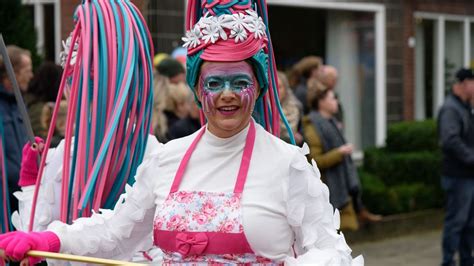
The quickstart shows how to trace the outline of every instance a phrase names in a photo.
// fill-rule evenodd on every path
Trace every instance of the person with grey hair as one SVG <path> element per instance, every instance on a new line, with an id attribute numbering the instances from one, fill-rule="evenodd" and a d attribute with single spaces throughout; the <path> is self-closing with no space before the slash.
<path id="1" fill-rule="evenodd" d="M 336 98 L 338 98 L 338 96 L 335 90 L 338 81 L 339 75 L 338 71 L 334 66 L 328 65 L 323 65 L 319 74 L 318 78 L 322 84 L 328 88 L 329 89 L 334 91 Z M 338 99 L 338 111 L 334 116 L 338 122 L 338 127 L 343 128 L 344 116 L 343 108 L 340 101 Z"/>
<path id="2" fill-rule="evenodd" d="M 9 191 L 13 192 L 19 190 L 18 182 L 22 152 L 22 148 L 27 141 L 27 135 L 14 94 L 13 89 L 13 82 L 9 79 L 3 59 L 1 57 L 0 64 L 0 122 L 3 123 L 4 133 L 4 140 L 5 145 L 4 150 L 6 157 L 6 165 Z M 31 55 L 29 51 L 10 44 L 7 48 L 7 52 L 12 64 L 17 81 L 21 91 L 25 92 L 32 77 L 33 77 Z M 17 210 L 17 199 L 11 193 L 9 194 L 11 211 Z"/>

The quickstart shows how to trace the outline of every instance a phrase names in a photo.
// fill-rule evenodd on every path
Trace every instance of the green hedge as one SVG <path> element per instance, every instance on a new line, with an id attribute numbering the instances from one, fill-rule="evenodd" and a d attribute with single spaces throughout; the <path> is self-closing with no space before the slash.
<path id="1" fill-rule="evenodd" d="M 432 120 L 428 120 L 424 121 L 414 121 L 402 122 L 394 124 L 389 127 L 387 132 L 386 147 L 389 152 L 402 152 L 425 151 L 435 151 L 439 149 L 438 142 L 436 121 Z"/>
<path id="2" fill-rule="evenodd" d="M 401 210 L 397 205 L 396 200 L 396 196 L 392 193 L 389 194 L 389 192 L 385 184 L 381 180 L 367 172 L 360 172 L 359 174 L 363 191 L 362 194 L 362 199 L 366 207 L 372 212 L 386 215 L 387 214 L 397 213 Z"/>
<path id="3" fill-rule="evenodd" d="M 439 188 L 436 184 L 428 185 L 420 183 L 404 184 L 392 186 L 387 186 L 377 177 L 366 172 L 359 172 L 363 189 L 363 202 L 370 211 L 386 215 L 413 211 L 418 210 L 434 208 L 438 208 L 442 206 L 443 198 Z"/>
<path id="4" fill-rule="evenodd" d="M 438 144 L 436 125 L 435 121 L 430 120 L 419 122 L 403 122 L 391 125 L 387 131 L 386 148 L 368 148 L 364 154 L 364 163 L 361 168 L 360 175 L 363 191 L 363 201 L 371 211 L 387 215 L 417 210 L 441 207 L 443 202 L 443 193 L 440 186 L 441 166 L 441 155 Z"/>
<path id="5" fill-rule="evenodd" d="M 365 151 L 364 158 L 364 164 L 363 169 L 368 172 L 382 179 L 385 184 L 390 185 L 394 185 L 416 183 L 431 184 L 434 182 L 438 182 L 440 177 L 441 156 L 439 152 L 430 152 L 426 151 L 401 153 L 393 153 L 383 148 L 372 148 Z"/>

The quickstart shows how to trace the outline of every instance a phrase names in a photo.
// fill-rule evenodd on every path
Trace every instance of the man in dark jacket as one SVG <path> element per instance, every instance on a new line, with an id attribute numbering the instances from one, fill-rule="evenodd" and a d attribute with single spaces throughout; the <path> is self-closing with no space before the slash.
<path id="1" fill-rule="evenodd" d="M 442 168 L 442 185 L 446 193 L 446 210 L 442 243 L 443 255 L 443 265 L 454 265 L 454 254 L 459 250 L 460 265 L 474 265 L 472 254 L 474 250 L 474 131 L 473 109 L 470 103 L 474 97 L 474 74 L 472 69 L 461 69 L 456 74 L 457 82 L 453 85 L 452 92 L 446 99 L 439 113 L 438 120 L 438 128 L 443 157 Z"/>
<path id="2" fill-rule="evenodd" d="M 27 134 L 13 91 L 12 83 L 9 79 L 2 59 L 0 56 L 0 120 L 3 124 L 4 130 L 4 150 L 6 158 L 6 166 L 8 182 L 8 186 L 10 194 L 10 203 L 12 212 L 17 209 L 17 199 L 11 194 L 15 191 L 19 190 L 18 183 L 22 152 L 22 148 L 27 141 Z M 20 48 L 15 46 L 8 46 L 7 51 L 11 61 L 15 74 L 17 80 L 21 90 L 25 91 L 33 75 L 31 59 L 29 51 Z"/>

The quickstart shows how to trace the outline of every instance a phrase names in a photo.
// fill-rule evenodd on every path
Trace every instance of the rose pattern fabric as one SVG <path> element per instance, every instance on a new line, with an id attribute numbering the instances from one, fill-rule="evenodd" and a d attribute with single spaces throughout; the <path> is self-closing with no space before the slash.
<path id="1" fill-rule="evenodd" d="M 182 266 L 186 266 L 190 265 L 194 266 L 199 265 L 214 265 L 212 266 L 230 265 L 234 266 L 243 264 L 247 265 L 258 266 L 270 266 L 283 265 L 283 263 L 279 263 L 263 257 L 256 256 L 255 254 L 251 254 L 237 255 L 233 254 L 219 255 L 195 255 L 187 256 L 185 259 L 186 262 L 183 262 L 183 259 L 179 253 L 169 254 L 164 253 L 163 265 Z"/>
<path id="2" fill-rule="evenodd" d="M 244 232 L 241 217 L 241 194 L 235 193 L 196 192 L 178 191 L 169 195 L 163 204 L 162 208 L 157 214 L 154 221 L 154 230 L 158 230 L 188 232 L 209 232 L 240 233 Z M 250 263 L 253 265 L 281 265 L 269 259 L 252 254 L 198 255 L 192 255 L 184 256 L 178 252 L 174 253 L 164 252 L 164 265 L 194 265 L 198 264 L 227 265 L 233 265 L 243 263 Z"/>
<path id="3" fill-rule="evenodd" d="M 169 195 L 163 204 L 163 208 L 156 217 L 154 226 L 156 230 L 178 231 L 199 232 L 214 232 L 237 233 L 243 232 L 240 211 L 240 202 L 241 194 L 228 193 L 194 192 L 179 191 Z"/>

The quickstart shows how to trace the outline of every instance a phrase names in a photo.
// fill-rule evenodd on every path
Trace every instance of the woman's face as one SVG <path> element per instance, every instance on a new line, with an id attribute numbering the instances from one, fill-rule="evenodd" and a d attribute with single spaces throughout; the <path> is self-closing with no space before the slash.
<path id="1" fill-rule="evenodd" d="M 318 105 L 320 111 L 324 111 L 333 115 L 337 113 L 338 111 L 338 102 L 333 91 L 331 90 L 329 90 L 326 95 L 327 96 L 320 100 L 319 101 Z"/>
<path id="2" fill-rule="evenodd" d="M 208 121 L 208 129 L 217 136 L 224 138 L 233 136 L 247 126 L 250 120 L 258 93 L 259 88 L 252 67 L 244 60 L 239 62 L 206 62 L 202 65 L 198 87 L 198 96 L 205 114 Z"/>
<path id="3" fill-rule="evenodd" d="M 21 65 L 16 71 L 16 75 L 17 81 L 21 91 L 26 92 L 30 81 L 33 77 L 32 66 L 32 62 L 30 57 L 26 55 L 22 55 L 21 64 Z"/>

